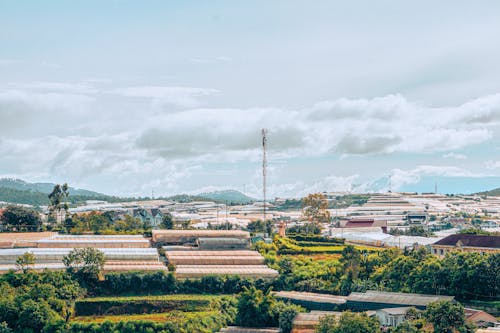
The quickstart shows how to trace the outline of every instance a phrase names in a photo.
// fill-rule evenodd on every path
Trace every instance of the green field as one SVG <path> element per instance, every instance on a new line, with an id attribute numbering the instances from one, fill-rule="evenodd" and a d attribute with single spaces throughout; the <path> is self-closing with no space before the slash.
<path id="1" fill-rule="evenodd" d="M 326 242 L 300 241 L 295 240 L 288 238 L 277 238 L 275 242 L 278 249 L 278 254 L 301 254 L 305 255 L 326 254 L 341 254 L 346 245 L 340 245 L 333 241 L 330 245 Z M 354 247 L 359 250 L 363 252 L 377 252 L 383 249 L 372 247 L 355 245 Z"/>
<path id="2" fill-rule="evenodd" d="M 136 296 L 114 297 L 105 297 L 87 298 L 76 302 L 75 307 L 76 316 L 109 316 L 120 315 L 155 314 L 176 311 L 189 312 L 210 310 L 211 302 L 217 299 L 220 299 L 224 296 L 206 295 L 160 295 L 158 296 Z"/>
<path id="3" fill-rule="evenodd" d="M 205 318 L 211 316 L 217 315 L 218 311 L 203 311 L 187 312 L 174 310 L 166 313 L 138 314 L 117 315 L 95 316 L 79 316 L 74 318 L 71 322 L 90 323 L 101 323 L 106 321 L 113 322 L 144 321 L 165 322 L 181 323 L 189 320 Z"/>

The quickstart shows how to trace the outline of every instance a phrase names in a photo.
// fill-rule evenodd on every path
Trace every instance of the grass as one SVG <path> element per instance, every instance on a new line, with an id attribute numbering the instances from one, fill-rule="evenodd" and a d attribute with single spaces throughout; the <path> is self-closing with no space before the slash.
<path id="1" fill-rule="evenodd" d="M 205 311 L 191 312 L 173 311 L 165 313 L 144 314 L 126 315 L 117 315 L 95 316 L 85 316 L 75 317 L 71 322 L 94 323 L 101 323 L 106 321 L 115 322 L 138 321 L 169 322 L 173 322 L 177 323 L 184 322 L 191 319 L 200 318 L 204 318 L 209 316 L 218 314 L 218 311 Z"/>
<path id="2" fill-rule="evenodd" d="M 209 311 L 213 300 L 220 299 L 225 296 L 219 295 L 205 295 L 179 294 L 177 295 L 120 296 L 101 297 L 89 298 L 77 301 L 75 304 L 75 310 L 76 316 L 87 317 L 116 316 L 146 314 L 152 314 L 165 313 L 175 311 L 190 312 L 205 311 Z"/>
<path id="3" fill-rule="evenodd" d="M 173 295 L 160 295 L 122 296 L 96 297 L 86 298 L 78 302 L 94 302 L 113 301 L 117 302 L 136 301 L 164 301 L 201 300 L 205 300 L 209 301 L 218 298 L 225 297 L 222 295 L 217 295 L 195 294 L 177 294 Z"/>

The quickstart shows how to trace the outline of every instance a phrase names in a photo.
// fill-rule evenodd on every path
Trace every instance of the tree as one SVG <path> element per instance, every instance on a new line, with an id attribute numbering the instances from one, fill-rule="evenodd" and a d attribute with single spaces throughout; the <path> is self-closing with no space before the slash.
<path id="1" fill-rule="evenodd" d="M 310 194 L 303 199 L 303 214 L 305 218 L 309 221 L 317 224 L 326 223 L 330 222 L 330 214 L 328 210 L 328 203 L 327 198 L 324 194 L 320 193 Z"/>
<path id="2" fill-rule="evenodd" d="M 58 184 L 55 185 L 52 191 L 48 196 L 49 200 L 49 214 L 54 221 L 58 222 L 61 218 L 61 211 L 65 210 L 64 211 L 67 216 L 69 207 L 67 202 L 69 195 L 69 188 L 67 183 L 64 183 L 62 186 Z"/>
<path id="3" fill-rule="evenodd" d="M 50 323 L 56 321 L 61 318 L 55 311 L 51 309 L 49 305 L 45 301 L 37 302 L 30 299 L 25 301 L 21 304 L 18 323 L 18 327 L 31 329 L 35 332 L 41 332 L 44 327 Z"/>
<path id="4" fill-rule="evenodd" d="M 160 225 L 162 229 L 174 229 L 173 217 L 172 216 L 170 213 L 167 213 L 163 215 L 162 221 Z"/>
<path id="5" fill-rule="evenodd" d="M 1 322 L 0 325 L 0 333 L 11 333 L 13 332 L 12 329 L 9 328 L 7 323 L 5 322 Z"/>
<path id="6" fill-rule="evenodd" d="M 419 329 L 410 321 L 404 321 L 395 328 L 392 332 L 397 333 L 418 333 L 419 331 Z"/>
<path id="7" fill-rule="evenodd" d="M 452 333 L 456 331 L 461 331 L 466 329 L 466 325 L 464 308 L 461 304 L 448 301 L 437 301 L 429 304 L 425 312 L 425 316 L 429 322 L 433 323 L 434 331 L 436 333 Z"/>
<path id="8" fill-rule="evenodd" d="M 343 264 L 344 273 L 348 273 L 351 272 L 353 279 L 357 278 L 359 273 L 361 260 L 361 252 L 352 245 L 346 245 L 342 251 L 342 255 L 339 261 Z"/>
<path id="9" fill-rule="evenodd" d="M 275 302 L 275 300 L 272 294 L 270 294 L 270 289 L 265 292 L 256 289 L 254 285 L 249 288 L 244 287 L 243 292 L 241 292 L 238 298 L 238 303 L 237 307 L 238 311 L 236 318 L 236 323 L 241 326 L 254 327 L 263 327 L 272 326 L 273 319 L 272 308 Z"/>
<path id="10" fill-rule="evenodd" d="M 19 256 L 16 260 L 16 267 L 21 270 L 25 273 L 26 273 L 28 269 L 32 267 L 35 263 L 36 259 L 35 255 L 31 252 L 25 252 L 23 255 Z"/>
<path id="11" fill-rule="evenodd" d="M 82 278 L 86 282 L 93 282 L 97 280 L 100 273 L 103 268 L 105 261 L 103 252 L 99 251 L 98 249 L 92 248 L 82 248 L 80 249 L 74 249 L 68 253 L 69 254 L 63 257 L 63 263 L 67 268 L 70 273 L 74 273 L 78 276 Z"/>
<path id="12" fill-rule="evenodd" d="M 280 303 L 284 306 L 274 311 L 278 312 L 278 320 L 280 331 L 282 333 L 290 333 L 292 329 L 294 319 L 299 312 L 304 310 L 299 306 L 291 304 Z"/>
<path id="13" fill-rule="evenodd" d="M 321 318 L 319 325 L 316 331 L 318 333 L 377 333 L 379 330 L 379 324 L 378 319 L 369 317 L 364 313 L 353 313 L 348 311 L 343 313 L 337 321 L 334 316 L 326 316 Z"/>
<path id="14" fill-rule="evenodd" d="M 14 231 L 36 231 L 40 230 L 42 222 L 38 213 L 31 209 L 21 206 L 15 205 L 11 205 L 6 207 L 6 208 L 2 214 L 1 219 L 7 230 Z"/>

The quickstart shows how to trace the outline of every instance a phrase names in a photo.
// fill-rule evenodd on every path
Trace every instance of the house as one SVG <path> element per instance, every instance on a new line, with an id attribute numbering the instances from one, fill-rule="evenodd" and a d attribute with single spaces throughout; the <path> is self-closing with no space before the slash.
<path id="1" fill-rule="evenodd" d="M 379 320 L 380 324 L 383 326 L 395 327 L 397 326 L 406 320 L 406 313 L 412 307 L 398 307 L 396 308 L 388 308 L 380 309 L 376 311 L 376 315 Z"/>
<path id="2" fill-rule="evenodd" d="M 456 234 L 445 237 L 431 245 L 432 253 L 441 257 L 447 253 L 456 251 L 463 252 L 492 253 L 496 253 L 500 252 L 500 236 L 477 235 L 461 234 Z"/>
<path id="3" fill-rule="evenodd" d="M 465 311 L 466 319 L 471 322 L 477 327 L 479 328 L 494 327 L 500 325 L 497 319 L 493 316 L 484 311 L 475 309 L 467 308 L 465 308 Z"/>
<path id="4" fill-rule="evenodd" d="M 155 208 L 147 209 L 143 208 L 139 208 L 137 209 L 133 209 L 132 214 L 133 218 L 138 218 L 140 219 L 142 223 L 146 223 L 150 224 L 153 228 L 158 227 L 161 223 L 163 218 L 163 214 L 160 209 Z"/>

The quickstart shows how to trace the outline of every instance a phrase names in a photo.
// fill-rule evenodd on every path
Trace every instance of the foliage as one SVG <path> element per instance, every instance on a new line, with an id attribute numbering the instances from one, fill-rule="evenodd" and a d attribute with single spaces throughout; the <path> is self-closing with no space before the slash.
<path id="1" fill-rule="evenodd" d="M 303 233 L 296 234 L 291 233 L 293 234 L 288 233 L 287 237 L 294 240 L 298 242 L 307 242 L 322 243 L 326 243 L 329 245 L 340 245 L 344 244 L 344 239 L 332 238 L 314 234 L 301 234 Z"/>
<path id="2" fill-rule="evenodd" d="M 397 228 L 391 228 L 388 234 L 395 235 L 418 236 L 425 237 L 429 237 L 433 236 L 433 233 L 427 230 L 425 230 L 423 226 L 410 226 L 410 228 L 406 230 L 402 230 Z"/>
<path id="3" fill-rule="evenodd" d="M 86 214 L 74 215 L 69 219 L 66 220 L 66 225 L 68 232 L 75 234 L 79 234 L 87 232 L 92 232 L 96 234 L 142 234 L 150 230 L 150 225 L 144 225 L 138 218 L 134 218 L 130 215 L 126 215 L 122 218 L 115 218 L 115 214 L 111 212 L 100 213 L 100 212 L 93 211 Z"/>
<path id="4" fill-rule="evenodd" d="M 16 267 L 24 272 L 24 273 L 35 264 L 36 259 L 34 254 L 31 252 L 25 252 L 23 255 L 19 256 L 16 260 Z"/>
<path id="5" fill-rule="evenodd" d="M 434 302 L 429 304 L 425 312 L 425 316 L 429 322 L 433 323 L 434 331 L 436 333 L 452 333 L 455 331 L 461 331 L 466 329 L 465 314 L 463 306 L 459 304 L 448 301 L 440 301 L 438 302 Z"/>
<path id="6" fill-rule="evenodd" d="M 67 268 L 69 272 L 74 274 L 83 282 L 89 284 L 94 284 L 98 279 L 99 275 L 103 268 L 105 261 L 103 252 L 95 248 L 75 248 L 69 252 L 66 256 L 64 256 L 62 261 Z"/>
<path id="7" fill-rule="evenodd" d="M 209 310 L 214 300 L 223 298 L 221 296 L 203 295 L 163 295 L 159 296 L 140 296 L 118 297 L 109 297 L 89 298 L 77 301 L 75 305 L 76 316 L 108 315 L 125 314 L 152 313 L 166 312 L 172 310 L 187 311 L 189 312 L 194 311 Z"/>
<path id="8" fill-rule="evenodd" d="M 334 316 L 326 316 L 321 318 L 316 333 L 376 333 L 379 331 L 379 323 L 377 319 L 369 317 L 364 313 L 353 313 L 348 311 L 343 313 L 337 321 Z"/>
<path id="9" fill-rule="evenodd" d="M 495 233 L 490 232 L 477 228 L 469 228 L 467 229 L 463 229 L 458 232 L 459 234 L 478 235 L 492 235 Z"/>
<path id="10" fill-rule="evenodd" d="M 16 332 L 31 332 L 54 331 L 55 328 L 63 326 L 65 321 L 68 320 L 72 313 L 73 302 L 84 294 L 84 290 L 79 285 L 71 276 L 64 272 L 49 272 L 39 273 L 28 271 L 20 275 L 10 271 L 0 277 L 0 322 L 7 323 L 0 326 L 0 331 L 8 332 L 7 327 Z"/>
<path id="11" fill-rule="evenodd" d="M 49 214 L 56 222 L 59 215 L 60 217 L 61 211 L 65 211 L 66 215 L 68 214 L 69 204 L 68 206 L 69 189 L 68 185 L 69 184 L 65 183 L 61 186 L 60 184 L 56 184 L 53 189 L 51 193 L 48 194 L 49 204 L 48 206 L 49 210 Z"/>
<path id="12" fill-rule="evenodd" d="M 276 300 L 274 296 L 270 293 L 271 289 L 269 288 L 265 291 L 259 290 L 253 286 L 248 288 L 245 287 L 242 292 L 238 295 L 237 312 L 235 321 L 237 325 L 249 327 L 268 327 L 279 326 L 282 332 L 290 333 L 293 319 L 297 313 L 305 310 L 297 305 L 284 303 Z"/>
<path id="13" fill-rule="evenodd" d="M 330 214 L 328 210 L 328 202 L 325 194 L 320 193 L 316 193 L 314 194 L 309 194 L 307 197 L 303 198 L 303 215 L 309 222 L 317 224 L 326 223 L 330 222 Z"/>
<path id="14" fill-rule="evenodd" d="M 269 235 L 272 233 L 273 223 L 271 220 L 266 220 L 265 222 L 261 220 L 257 220 L 249 223 L 248 224 L 247 228 L 249 232 L 256 233 L 266 233 Z"/>
<path id="15" fill-rule="evenodd" d="M 163 216 L 160 226 L 163 229 L 174 229 L 173 217 L 172 216 L 170 213 L 165 213 Z"/>
<path id="16" fill-rule="evenodd" d="M 321 226 L 319 223 L 315 222 L 306 222 L 301 224 L 300 224 L 289 227 L 287 230 L 288 233 L 299 234 L 304 234 L 308 235 L 310 234 L 315 235 L 319 235 L 321 232 Z"/>
<path id="17" fill-rule="evenodd" d="M 12 205 L 8 205 L 0 216 L 0 218 L 4 226 L 7 231 L 40 231 L 42 223 L 39 214 L 33 210 L 22 206 Z"/>
<path id="18" fill-rule="evenodd" d="M 100 282 L 97 288 L 93 290 L 94 294 L 105 295 L 120 295 L 134 293 L 155 294 L 153 293 L 172 294 L 178 293 L 181 294 L 207 293 L 214 294 L 235 294 L 241 292 L 244 287 L 254 286 L 261 289 L 268 288 L 272 282 L 268 280 L 244 278 L 237 276 L 223 276 L 211 275 L 205 276 L 200 279 L 192 279 L 176 280 L 173 274 L 162 271 L 156 272 L 137 272 L 115 273 L 106 274 L 104 281 Z"/>
<path id="19" fill-rule="evenodd" d="M 236 325 L 250 327 L 269 327 L 275 324 L 272 311 L 276 300 L 270 293 L 270 288 L 265 292 L 258 290 L 253 286 L 249 288 L 244 288 L 243 292 L 239 294 L 237 307 L 238 311 L 236 318 Z"/>

